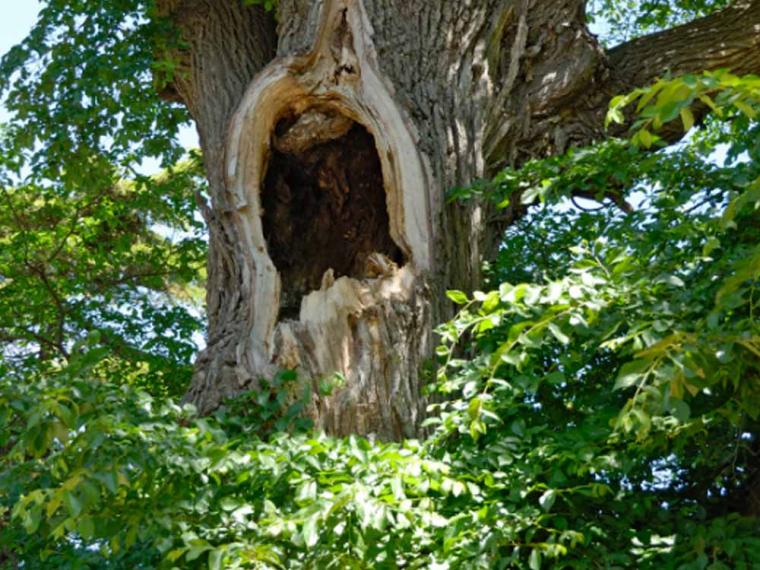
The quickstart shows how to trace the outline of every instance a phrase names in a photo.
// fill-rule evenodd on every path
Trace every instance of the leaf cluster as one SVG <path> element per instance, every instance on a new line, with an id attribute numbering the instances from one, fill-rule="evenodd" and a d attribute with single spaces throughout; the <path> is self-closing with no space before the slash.
<path id="1" fill-rule="evenodd" d="M 126 382 L 138 382 L 153 391 L 181 395 L 190 373 L 190 362 L 197 348 L 193 338 L 202 328 L 201 314 L 196 308 L 202 291 L 206 244 L 200 223 L 194 219 L 193 188 L 202 189 L 198 156 L 157 177 L 139 177 L 129 181 L 117 178 L 115 173 L 98 185 L 77 191 L 63 191 L 60 187 L 29 183 L 0 189 L 0 339 L 0 367 L 11 377 L 22 378 L 66 361 L 76 354 L 82 342 L 97 339 L 97 345 L 110 356 L 100 364 L 100 375 Z"/>
<path id="2" fill-rule="evenodd" d="M 313 432 L 301 414 L 310 403 L 291 373 L 284 372 L 205 419 L 174 401 L 186 385 L 200 316 L 192 307 L 201 283 L 205 244 L 194 216 L 193 195 L 204 190 L 198 156 L 182 164 L 174 135 L 187 116 L 183 109 L 158 101 L 153 85 L 182 71 L 175 62 L 154 57 L 178 38 L 144 0 L 50 2 L 29 38 L 0 61 L 1 90 L 14 119 L 0 142 L 2 175 L 0 233 L 0 566 L 32 568 L 712 568 L 752 568 L 760 565 L 760 326 L 758 322 L 760 168 L 757 80 L 722 73 L 666 80 L 613 101 L 611 121 L 638 112 L 634 142 L 614 140 L 502 172 L 492 181 L 452 192 L 451 200 L 482 194 L 502 208 L 516 201 L 531 212 L 508 230 L 496 259 L 489 261 L 486 291 L 448 293 L 461 311 L 441 328 L 427 440 L 385 443 L 357 437 L 332 438 Z M 646 32 L 722 7 L 724 2 L 598 2 L 594 12 L 625 36 L 625 21 Z M 677 150 L 655 151 L 659 126 L 678 119 L 687 130 L 695 126 L 693 105 L 700 103 L 719 115 Z M 137 165 L 151 156 L 172 167 L 160 177 L 141 177 Z M 338 378 L 321 382 L 320 390 L 334 390 Z"/>

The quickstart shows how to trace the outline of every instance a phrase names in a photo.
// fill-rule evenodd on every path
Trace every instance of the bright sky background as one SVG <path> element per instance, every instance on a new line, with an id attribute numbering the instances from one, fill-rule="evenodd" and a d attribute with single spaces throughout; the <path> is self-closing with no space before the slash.
<path id="1" fill-rule="evenodd" d="M 0 43 L 0 54 L 4 54 L 25 37 L 35 22 L 38 13 L 43 5 L 37 0 L 0 0 Z M 199 146 L 197 134 L 193 125 L 182 129 L 179 138 L 186 148 L 194 148 Z M 0 123 L 7 122 L 9 117 L 4 108 L 0 104 Z M 157 169 L 157 164 L 148 163 L 144 165 L 144 169 L 149 171 Z M 598 33 L 604 33 L 604 26 L 596 25 L 594 31 Z"/>
<path id="2" fill-rule="evenodd" d="M 0 42 L 0 55 L 5 53 L 25 37 L 35 22 L 38 13 L 43 5 L 37 0 L 0 0 Z M 180 139 L 186 148 L 194 148 L 199 146 L 196 132 L 194 126 L 182 129 L 180 133 Z M 6 122 L 9 118 L 3 107 L 0 105 L 0 123 Z M 596 33 L 604 33 L 606 26 L 597 24 L 593 28 Z"/>
<path id="3" fill-rule="evenodd" d="M 39 2 L 35 0 L 0 0 L 0 12 L 3 16 L 0 19 L 0 51 L 4 53 L 11 47 L 24 38 L 36 19 L 37 14 L 41 6 Z"/>

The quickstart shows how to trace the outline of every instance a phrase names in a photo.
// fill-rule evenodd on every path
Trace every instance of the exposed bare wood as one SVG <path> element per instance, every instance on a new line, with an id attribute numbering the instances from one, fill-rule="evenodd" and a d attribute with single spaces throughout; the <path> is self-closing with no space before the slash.
<path id="1" fill-rule="evenodd" d="M 316 398 L 314 415 L 321 426 L 333 432 L 373 432 L 388 438 L 414 434 L 424 408 L 416 371 L 430 350 L 431 312 L 425 309 L 426 273 L 431 267 L 432 211 L 441 205 L 432 203 L 428 175 L 414 141 L 415 136 L 377 70 L 366 18 L 358 2 L 335 1 L 326 3 L 316 45 L 305 55 L 278 58 L 259 74 L 247 91 L 231 123 L 226 150 L 226 190 L 233 206 L 230 216 L 241 244 L 243 282 L 239 291 L 250 299 L 247 311 L 236 316 L 241 331 L 234 374 L 226 377 L 206 370 L 196 377 L 193 393 L 204 395 L 194 400 L 204 408 L 218 405 L 220 396 L 256 385 L 257 378 L 270 376 L 279 368 L 294 368 L 317 385 L 319 379 L 339 373 L 346 377 L 346 386 L 333 397 Z M 271 253 L 287 251 L 289 240 L 309 237 L 315 242 L 350 247 L 347 240 L 320 239 L 342 227 L 337 218 L 330 224 L 329 215 L 343 215 L 345 206 L 363 198 L 372 209 L 383 209 L 377 219 L 385 221 L 386 229 L 368 223 L 358 231 L 387 232 L 390 246 L 379 246 L 377 240 L 367 243 L 385 251 L 362 250 L 349 259 L 350 275 L 337 257 L 332 268 L 329 258 L 318 264 L 319 250 L 298 262 L 311 272 L 291 271 L 275 265 Z M 325 211 L 327 223 L 315 228 L 320 220 L 307 220 L 299 227 L 305 235 L 292 235 L 287 220 L 278 222 L 276 213 L 263 211 L 265 190 L 272 194 L 270 210 L 291 199 L 293 179 L 268 176 L 268 170 L 274 168 L 273 155 L 278 155 L 282 169 L 289 163 L 314 178 L 311 193 L 338 192 L 336 199 L 314 197 L 331 207 Z M 368 132 L 381 173 L 368 183 L 380 186 L 381 203 L 370 203 L 361 191 L 363 181 L 336 180 L 346 165 L 329 164 L 332 156 L 342 157 L 341 143 L 355 149 L 359 142 L 350 138 L 353 124 Z M 283 292 L 297 293 L 286 305 L 301 304 L 298 314 L 283 314 Z M 205 379 L 217 379 L 215 402 Z M 358 261 L 366 272 L 360 276 L 354 267 Z M 395 260 L 387 259 L 394 249 L 401 251 Z M 305 277 L 302 286 L 293 286 L 302 273 Z M 269 240 L 265 239 L 265 221 L 269 221 Z M 359 210 L 345 207 L 345 214 L 356 214 Z M 338 247 L 332 255 L 345 255 Z M 290 205 L 282 209 L 292 216 Z M 290 280 L 284 288 L 282 275 Z M 323 288 L 312 290 L 320 280 Z"/>

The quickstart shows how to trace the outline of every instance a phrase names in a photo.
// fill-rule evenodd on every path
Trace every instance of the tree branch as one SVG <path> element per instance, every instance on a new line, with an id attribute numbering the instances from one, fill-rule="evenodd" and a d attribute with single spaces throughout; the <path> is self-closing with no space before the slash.
<path id="1" fill-rule="evenodd" d="M 612 92 L 623 93 L 652 83 L 659 77 L 669 74 L 674 76 L 728 67 L 735 74 L 740 75 L 760 72 L 760 0 L 739 0 L 730 6 L 711 15 L 674 28 L 639 38 L 616 47 L 607 52 L 611 74 Z"/>
<path id="2" fill-rule="evenodd" d="M 519 81 L 506 85 L 493 101 L 484 139 L 485 159 L 490 174 L 507 165 L 517 166 L 533 158 L 562 153 L 572 146 L 583 146 L 616 134 L 622 134 L 621 130 L 605 131 L 604 122 L 610 98 L 653 83 L 659 77 L 728 68 L 735 74 L 760 73 L 760 0 L 738 0 L 729 7 L 692 22 L 630 41 L 605 52 L 587 29 L 584 12 L 563 11 L 558 35 L 542 34 L 543 27 L 527 18 L 529 32 L 517 64 L 513 57 L 510 64 L 519 65 Z M 683 135 L 680 123 L 674 121 L 661 136 L 672 143 Z M 695 109 L 697 119 L 705 110 Z M 506 36 L 517 32 L 507 27 Z M 501 58 L 510 59 L 505 51 Z"/>
<path id="3" fill-rule="evenodd" d="M 622 94 L 653 83 L 659 78 L 727 68 L 736 75 L 755 74 L 760 73 L 760 0 L 739 0 L 730 6 L 711 15 L 674 28 L 639 38 L 611 49 L 607 54 L 610 68 L 610 78 L 608 90 L 612 95 Z M 684 134 L 681 121 L 671 121 L 657 132 L 664 142 L 673 143 L 681 139 Z M 692 107 L 692 112 L 698 121 L 710 111 L 706 105 L 696 102 Z M 623 134 L 624 128 L 612 129 L 612 134 Z"/>
<path id="4" fill-rule="evenodd" d="M 673 76 L 726 68 L 737 74 L 760 73 L 760 0 L 738 0 L 729 7 L 683 25 L 639 38 L 603 52 L 585 26 L 585 14 L 579 13 L 558 29 L 572 32 L 572 38 L 560 42 L 561 36 L 542 36 L 531 28 L 520 63 L 523 82 L 506 86 L 510 92 L 495 98 L 484 144 L 488 173 L 492 174 L 506 165 L 519 166 L 532 158 L 563 153 L 571 146 L 585 146 L 613 135 L 624 135 L 626 126 L 607 131 L 604 122 L 610 98 L 648 85 L 669 74 Z M 657 133 L 666 141 L 675 142 L 684 135 L 681 121 L 672 121 Z M 522 214 L 515 204 L 503 217 L 513 221 Z M 694 107 L 694 114 L 698 120 L 707 110 Z M 503 224 L 496 223 L 494 235 L 499 235 Z M 623 202 L 617 205 L 627 211 L 631 208 Z"/>

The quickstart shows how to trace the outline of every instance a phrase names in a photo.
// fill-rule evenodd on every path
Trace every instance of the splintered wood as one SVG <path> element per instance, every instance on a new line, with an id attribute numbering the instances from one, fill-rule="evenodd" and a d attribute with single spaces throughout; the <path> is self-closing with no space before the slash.
<path id="1" fill-rule="evenodd" d="M 273 151 L 262 190 L 263 230 L 269 254 L 281 276 L 280 318 L 298 318 L 303 295 L 324 286 L 326 274 L 332 279 L 347 275 L 359 279 L 379 276 L 378 264 L 404 264 L 404 256 L 390 236 L 382 169 L 373 138 L 364 127 L 333 111 L 310 110 L 298 117 L 287 117 L 280 120 L 273 136 Z"/>

